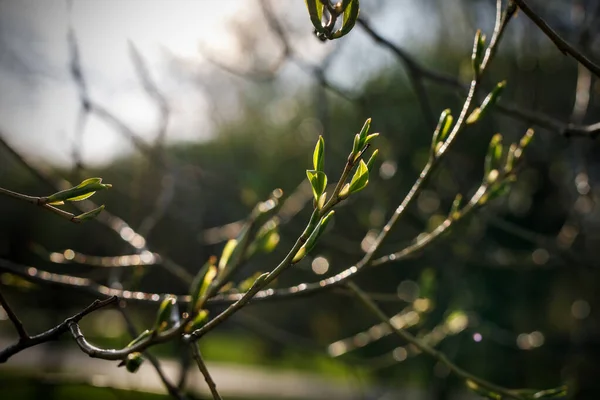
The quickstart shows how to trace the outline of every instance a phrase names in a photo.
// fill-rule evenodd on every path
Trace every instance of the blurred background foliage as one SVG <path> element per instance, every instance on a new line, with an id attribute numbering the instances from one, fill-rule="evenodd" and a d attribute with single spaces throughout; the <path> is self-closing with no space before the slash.
<path id="1" fill-rule="evenodd" d="M 332 229 L 312 254 L 278 280 L 278 287 L 313 281 L 345 269 L 361 257 L 375 231 L 381 228 L 413 183 L 426 160 L 433 130 L 412 88 L 409 74 L 384 46 L 374 42 L 360 25 L 338 43 L 315 43 L 319 52 L 331 52 L 317 69 L 307 71 L 310 79 L 290 79 L 291 73 L 301 74 L 290 55 L 268 79 L 258 79 L 250 72 L 268 70 L 278 56 L 264 44 L 277 43 L 277 32 L 265 31 L 259 2 L 251 2 L 255 20 L 234 27 L 248 60 L 235 75 L 212 63 L 200 75 L 189 74 L 189 62 L 172 57 L 168 66 L 181 85 L 199 85 L 197 79 L 209 80 L 214 97 L 213 134 L 209 139 L 166 144 L 147 153 L 135 151 L 100 166 L 82 164 L 69 168 L 39 158 L 34 164 L 52 175 L 76 182 L 81 177 L 100 176 L 114 188 L 100 195 L 108 210 L 137 230 L 160 208 L 156 224 L 145 234 L 147 247 L 174 260 L 193 275 L 211 254 L 220 254 L 225 239 L 235 235 L 236 224 L 276 187 L 288 195 L 307 192 L 304 170 L 310 166 L 313 144 L 320 133 L 327 142 L 326 171 L 330 176 L 342 168 L 354 135 L 367 117 L 373 118 L 373 131 L 380 132 L 379 176 L 372 176 L 369 187 L 338 210 Z M 591 399 L 598 392 L 600 319 L 599 277 L 596 247 L 600 245 L 598 141 L 584 137 L 569 137 L 534 125 L 537 134 L 526 155 L 526 163 L 509 195 L 499 198 L 414 258 L 380 267 L 360 276 L 361 286 L 382 295 L 384 309 L 392 316 L 413 303 L 409 329 L 420 336 L 446 329 L 437 347 L 465 369 L 508 387 L 551 387 L 563 382 L 573 387 L 573 398 Z M 353 382 L 358 388 L 420 388 L 431 398 L 448 398 L 465 387 L 438 364 L 391 336 L 376 340 L 377 330 L 364 330 L 377 322 L 346 294 L 336 289 L 311 296 L 252 305 L 200 342 L 207 361 L 304 370 Z M 96 256 L 116 256 L 135 252 L 123 239 L 97 222 L 75 225 L 4 196 L 0 200 L 0 257 L 53 272 L 85 277 L 120 288 L 133 283 L 146 292 L 185 294 L 188 288 L 158 265 L 111 268 L 49 262 L 49 253 L 70 250 Z M 573 60 L 560 54 L 522 14 L 511 25 L 484 85 L 488 89 L 503 79 L 509 83 L 500 103 L 537 112 L 557 121 L 591 124 L 600 120 L 600 81 L 591 76 L 586 109 L 574 112 L 582 72 Z M 493 1 L 423 0 L 419 6 L 405 9 L 391 1 L 364 1 L 362 15 L 373 29 L 413 55 L 422 65 L 468 82 L 470 48 L 476 27 L 490 31 L 494 10 Z M 471 194 L 481 180 L 485 151 L 491 135 L 500 131 L 508 141 L 516 141 L 531 124 L 495 111 L 460 136 L 440 169 L 382 247 L 380 254 L 396 251 L 445 217 L 456 193 Z M 93 300 L 90 295 L 48 285 L 31 284 L 6 272 L 0 275 L 1 286 L 33 332 L 46 329 Z M 531 1 L 555 29 L 595 60 L 600 59 L 599 2 L 591 0 Z M 20 370 L 9 362 L 0 371 L 1 390 L 15 398 L 64 398 L 95 397 L 94 391 L 52 379 L 52 367 Z M 252 259 L 235 278 L 237 282 L 257 271 L 269 271 L 293 243 L 311 213 L 306 194 L 281 227 L 281 241 L 275 252 Z M 0 186 L 39 196 L 52 192 L 3 147 L 0 151 Z M 85 319 L 83 326 L 98 344 L 119 347 L 129 342 L 125 326 L 112 311 L 101 311 Z M 411 12 L 437 21 L 434 31 L 404 43 L 384 34 L 396 16 L 404 21 Z M 269 2 L 293 43 L 302 43 L 308 36 L 307 16 L 297 11 L 288 22 L 287 2 Z M 433 114 L 449 107 L 456 113 L 464 99 L 454 88 L 424 81 Z M 140 328 L 152 322 L 156 306 L 130 303 L 131 312 Z M 370 55 L 379 52 L 383 61 L 353 82 L 346 82 Z M 169 345 L 157 347 L 157 355 L 176 359 L 182 350 Z M 352 94 L 350 101 L 320 84 L 323 78 Z M 101 398 L 156 398 L 112 390 Z M 9 321 L 0 321 L 1 337 L 15 337 Z M 66 351 L 76 351 L 73 341 L 66 337 L 55 345 Z M 319 66 L 320 62 L 304 52 L 305 62 Z M 427 299 L 426 306 L 417 306 L 414 299 Z M 169 160 L 166 168 L 157 160 Z"/>

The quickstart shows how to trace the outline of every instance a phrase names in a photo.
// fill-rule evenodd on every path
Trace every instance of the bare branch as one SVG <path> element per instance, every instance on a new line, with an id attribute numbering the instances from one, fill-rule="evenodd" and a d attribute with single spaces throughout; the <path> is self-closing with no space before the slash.
<path id="1" fill-rule="evenodd" d="M 0 304 L 13 324 L 19 336 L 20 340 L 26 340 L 29 336 L 23 324 L 12 309 L 7 301 L 4 297 L 0 291 Z"/>
<path id="2" fill-rule="evenodd" d="M 517 400 L 522 399 L 522 397 L 508 389 L 501 387 L 477 377 L 459 367 L 450 361 L 447 356 L 431 347 L 423 341 L 418 339 L 410 333 L 393 325 L 390 321 L 389 317 L 379 308 L 375 302 L 353 282 L 349 282 L 347 285 L 349 289 L 353 291 L 358 299 L 380 320 L 384 323 L 395 333 L 403 339 L 414 345 L 423 352 L 447 366 L 453 373 L 467 381 L 471 381 L 482 387 L 486 388 L 492 391 L 500 394 L 504 397 Z"/>
<path id="3" fill-rule="evenodd" d="M 4 363 L 12 356 L 28 348 L 50 341 L 55 340 L 64 333 L 68 332 L 70 324 L 77 323 L 85 316 L 101 308 L 117 302 L 118 298 L 114 296 L 104 300 L 96 300 L 90 305 L 80 312 L 71 317 L 67 318 L 64 322 L 38 335 L 32 336 L 21 337 L 18 342 L 0 351 L 0 363 Z"/>
<path id="4" fill-rule="evenodd" d="M 598 77 L 600 77 L 600 66 L 593 62 L 567 42 L 542 19 L 536 12 L 531 9 L 525 0 L 510 0 L 518 5 L 518 6 L 540 29 L 554 44 L 563 54 L 571 56 L 591 72 Z"/>
<path id="5" fill-rule="evenodd" d="M 190 347 L 192 351 L 193 356 L 198 366 L 200 371 L 204 377 L 207 384 L 211 392 L 212 396 L 214 400 L 222 400 L 222 398 L 217 390 L 216 385 L 209 372 L 206 366 L 202 357 L 197 343 L 190 343 Z"/>

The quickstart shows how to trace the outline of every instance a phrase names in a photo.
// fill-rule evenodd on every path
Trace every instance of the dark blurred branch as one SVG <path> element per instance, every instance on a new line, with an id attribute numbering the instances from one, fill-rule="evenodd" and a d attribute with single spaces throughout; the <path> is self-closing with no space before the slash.
<path id="1" fill-rule="evenodd" d="M 193 357 L 197 364 L 200 371 L 204 377 L 207 384 L 211 392 L 212 396 L 214 400 L 222 400 L 222 398 L 217 390 L 216 385 L 209 372 L 206 366 L 202 357 L 197 343 L 190 343 L 190 347 L 192 351 Z"/>
<path id="2" fill-rule="evenodd" d="M 38 335 L 32 336 L 21 336 L 18 342 L 0 351 L 0 363 L 4 363 L 12 356 L 28 348 L 50 341 L 55 340 L 64 333 L 68 332 L 70 324 L 77 323 L 85 316 L 101 308 L 117 302 L 118 298 L 114 296 L 104 300 L 96 300 L 82 311 L 67 319 L 60 324 Z"/>
<path id="3" fill-rule="evenodd" d="M 152 253 L 146 246 L 147 242 L 145 238 L 130 227 L 125 221 L 105 210 L 100 214 L 94 220 L 117 234 L 119 238 L 125 241 L 132 247 L 142 253 L 145 251 Z M 15 159 L 44 184 L 52 190 L 56 192 L 72 186 L 69 182 L 64 181 L 59 184 L 57 180 L 48 175 L 28 161 L 18 152 L 3 139 L 3 135 L 0 131 L 0 146 L 4 147 Z M 161 259 L 163 268 L 178 278 L 187 285 L 194 278 L 187 270 L 169 258 L 153 252 Z M 72 203 L 74 207 L 83 212 L 87 212 L 98 207 L 98 205 L 88 199 L 83 201 Z M 49 205 L 50 210 L 55 209 L 62 212 L 63 211 Z M 127 235 L 122 235 L 126 231 L 132 231 Z"/>
<path id="4" fill-rule="evenodd" d="M 592 125 L 580 125 L 568 123 L 564 123 L 546 115 L 532 111 L 525 110 L 521 107 L 499 104 L 495 108 L 501 113 L 556 132 L 566 137 L 576 137 L 578 136 L 596 138 L 600 133 L 600 122 Z M 402 62 L 408 69 L 412 70 L 421 77 L 435 83 L 453 88 L 461 93 L 465 93 L 466 87 L 457 79 L 451 75 L 432 70 L 421 64 L 408 53 L 397 45 L 382 36 L 374 30 L 364 17 L 358 18 L 358 23 L 365 31 L 369 35 L 377 42 L 391 50 Z"/>
<path id="5" fill-rule="evenodd" d="M 147 94 L 154 99 L 158 106 L 160 111 L 160 119 L 159 126 L 155 142 L 155 147 L 159 147 L 163 146 L 166 135 L 170 112 L 170 108 L 165 96 L 159 89 L 157 85 L 152 78 L 146 62 L 139 51 L 131 41 L 128 42 L 130 55 L 137 74 Z"/>
<path id="6" fill-rule="evenodd" d="M 598 77 L 600 77 L 600 66 L 593 62 L 567 42 L 544 21 L 536 12 L 531 9 L 525 0 L 510 0 L 518 5 L 518 6 L 540 29 L 554 44 L 564 55 L 569 55 L 575 59 Z"/>
<path id="7" fill-rule="evenodd" d="M 522 397 L 508 389 L 499 386 L 475 376 L 459 367 L 449 360 L 447 356 L 431 347 L 423 341 L 414 336 L 410 333 L 393 325 L 390 321 L 389 317 L 382 311 L 374 301 L 353 282 L 347 283 L 348 288 L 354 292 L 358 300 L 360 300 L 371 313 L 384 323 L 397 335 L 413 345 L 423 352 L 440 362 L 450 369 L 453 373 L 468 382 L 472 382 L 477 385 L 502 395 L 502 398 L 522 400 Z"/>
<path id="8" fill-rule="evenodd" d="M 20 340 L 28 340 L 29 336 L 23 324 L 12 309 L 7 301 L 4 297 L 0 291 L 0 304 L 6 313 L 8 317 L 14 326 L 19 336 Z"/>

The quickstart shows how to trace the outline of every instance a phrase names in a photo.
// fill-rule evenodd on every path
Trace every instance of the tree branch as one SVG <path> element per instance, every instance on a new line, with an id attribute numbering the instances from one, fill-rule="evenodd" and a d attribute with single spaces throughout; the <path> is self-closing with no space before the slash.
<path id="1" fill-rule="evenodd" d="M 0 304 L 13 324 L 19 336 L 20 340 L 26 340 L 29 336 L 23 324 L 14 312 L 7 301 L 4 297 L 0 291 Z"/>
<path id="2" fill-rule="evenodd" d="M 207 384 L 211 392 L 212 396 L 214 400 L 222 400 L 222 398 L 217 390 L 216 385 L 209 372 L 204 362 L 202 357 L 197 343 L 190 343 L 190 347 L 192 351 L 193 357 L 196 362 L 198 366 L 200 371 L 204 377 Z"/>
<path id="3" fill-rule="evenodd" d="M 598 77 L 600 77 L 600 66 L 593 62 L 567 42 L 542 19 L 536 12 L 531 9 L 525 0 L 510 0 L 518 5 L 518 6 L 538 27 L 554 44 L 563 54 L 571 56 L 591 72 Z"/>
<path id="4" fill-rule="evenodd" d="M 0 352 L 0 363 L 4 363 L 12 356 L 26 349 L 40 344 L 46 342 L 54 340 L 69 330 L 69 326 L 70 324 L 79 322 L 83 317 L 99 309 L 117 302 L 118 298 L 114 296 L 104 300 L 96 300 L 90 305 L 80 312 L 71 317 L 67 318 L 64 322 L 38 335 L 25 337 L 21 336 L 18 342 L 13 345 L 9 346 Z"/>
<path id="5" fill-rule="evenodd" d="M 508 389 L 496 385 L 478 377 L 464 370 L 456 365 L 447 358 L 445 354 L 441 353 L 408 332 L 395 326 L 391 323 L 389 318 L 377 305 L 374 301 L 353 282 L 348 282 L 347 286 L 365 306 L 374 315 L 384 323 L 395 333 L 403 339 L 417 347 L 421 351 L 427 354 L 445 365 L 456 375 L 468 381 L 470 381 L 484 388 L 500 394 L 504 397 L 518 400 L 522 397 Z"/>

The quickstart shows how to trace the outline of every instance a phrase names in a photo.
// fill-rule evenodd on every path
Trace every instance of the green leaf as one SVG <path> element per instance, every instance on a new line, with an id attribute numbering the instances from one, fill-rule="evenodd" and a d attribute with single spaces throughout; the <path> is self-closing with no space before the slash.
<path id="1" fill-rule="evenodd" d="M 369 171 L 367 166 L 363 160 L 361 160 L 357 169 L 354 174 L 349 186 L 349 194 L 355 193 L 363 189 L 367 186 L 369 179 Z"/>
<path id="2" fill-rule="evenodd" d="M 352 153 L 354 156 L 354 161 L 356 158 L 363 150 L 367 143 L 368 133 L 370 128 L 371 122 L 371 118 L 368 118 L 363 125 L 360 132 L 356 135 L 354 140 Z M 372 140 L 375 136 L 368 140 Z M 377 133 L 373 135 L 378 135 Z"/>
<path id="3" fill-rule="evenodd" d="M 309 13 L 310 19 L 317 33 L 327 36 L 327 32 L 324 28 L 322 24 L 322 20 L 324 7 L 320 0 L 305 0 L 306 5 Z"/>
<path id="4" fill-rule="evenodd" d="M 279 242 L 280 238 L 278 231 L 279 222 L 278 218 L 274 217 L 263 225 L 258 231 L 252 243 L 248 247 L 246 255 L 247 259 L 259 252 L 268 253 L 272 252 L 276 247 Z"/>
<path id="5" fill-rule="evenodd" d="M 371 156 L 366 164 L 367 166 L 368 171 L 372 171 L 373 165 L 378 154 L 378 149 L 376 149 Z"/>
<path id="6" fill-rule="evenodd" d="M 515 160 L 515 153 L 517 150 L 517 145 L 513 143 L 509 146 L 509 147 L 506 158 L 506 161 L 504 167 L 504 172 L 507 173 L 511 172 L 514 166 Z"/>
<path id="7" fill-rule="evenodd" d="M 432 143 L 431 150 L 433 155 L 437 154 L 442 143 L 444 142 L 448 135 L 453 122 L 453 118 L 450 109 L 444 109 L 441 114 L 437 125 L 432 137 Z"/>
<path id="8" fill-rule="evenodd" d="M 61 204 L 65 201 L 79 201 L 84 200 L 92 196 L 97 191 L 109 189 L 113 186 L 109 184 L 102 184 L 102 178 L 90 178 L 83 181 L 78 185 L 69 189 L 63 190 L 48 196 L 45 200 L 46 203 L 52 205 L 57 205 Z"/>
<path id="9" fill-rule="evenodd" d="M 187 325 L 185 329 L 186 333 L 190 333 L 197 329 L 201 328 L 207 321 L 208 316 L 209 314 L 208 310 L 200 310 L 199 311 L 191 322 Z"/>
<path id="10" fill-rule="evenodd" d="M 332 39 L 336 39 L 341 37 L 347 34 L 351 31 L 355 24 L 357 20 L 359 13 L 359 0 L 345 0 L 342 5 L 343 10 L 344 9 L 341 29 L 337 31 L 332 35 Z"/>
<path id="11" fill-rule="evenodd" d="M 143 332 L 131 341 L 126 347 L 131 347 L 136 344 L 151 336 L 153 332 L 149 330 L 146 330 Z"/>
<path id="12" fill-rule="evenodd" d="M 359 134 L 362 141 L 363 141 L 363 143 L 366 138 L 370 129 L 372 119 L 370 118 L 368 118 L 363 125 Z"/>
<path id="13" fill-rule="evenodd" d="M 501 166 L 500 162 L 502 155 L 503 150 L 502 141 L 502 135 L 498 133 L 492 137 L 489 144 L 488 149 L 485 160 L 484 169 L 484 174 L 487 178 L 493 170 L 499 170 Z"/>
<path id="14" fill-rule="evenodd" d="M 327 184 L 327 177 L 325 173 L 321 171 L 311 170 L 307 170 L 306 172 L 312 188 L 314 197 L 318 203 L 319 198 L 324 192 L 326 188 Z"/>
<path id="15" fill-rule="evenodd" d="M 335 211 L 331 210 L 320 220 L 317 226 L 313 232 L 312 232 L 304 246 L 307 252 L 309 252 L 313 249 L 317 242 L 319 238 L 325 230 L 329 222 L 335 213 Z"/>
<path id="16" fill-rule="evenodd" d="M 238 244 L 238 240 L 236 239 L 230 239 L 226 244 L 223 249 L 218 265 L 218 270 L 220 271 L 224 270 L 228 263 L 232 255 Z"/>
<path id="17" fill-rule="evenodd" d="M 462 196 L 461 194 L 457 194 L 452 204 L 452 206 L 449 214 L 452 219 L 457 219 L 460 215 L 460 209 L 462 201 Z"/>
<path id="18" fill-rule="evenodd" d="M 532 139 L 534 135 L 534 130 L 530 128 L 531 129 L 528 129 L 524 136 L 521 139 L 519 143 L 519 147 L 523 150 L 528 146 Z"/>
<path id="19" fill-rule="evenodd" d="M 176 297 L 169 295 L 163 300 L 159 308 L 153 330 L 156 334 L 165 331 L 169 326 L 171 321 L 171 317 L 174 307 L 176 303 Z"/>
<path id="20" fill-rule="evenodd" d="M 142 353 L 136 352 L 129 354 L 124 362 L 124 364 L 128 372 L 133 373 L 137 372 L 144 361 L 144 359 L 141 354 Z"/>
<path id="21" fill-rule="evenodd" d="M 207 293 L 210 286 L 216 277 L 218 273 L 218 268 L 214 265 L 210 265 L 212 266 L 209 266 L 208 270 L 203 279 L 202 284 L 199 291 L 199 295 L 198 296 L 199 300 L 204 299 L 204 298 Z"/>
<path id="22" fill-rule="evenodd" d="M 475 36 L 472 54 L 472 66 L 476 77 L 480 76 L 481 64 L 483 60 L 484 51 L 486 40 L 486 36 L 478 29 Z"/>
<path id="23" fill-rule="evenodd" d="M 306 256 L 307 252 L 305 247 L 303 246 L 302 246 L 295 255 L 292 260 L 291 263 L 294 264 L 298 262 L 304 258 Z"/>
<path id="24" fill-rule="evenodd" d="M 313 249 L 317 242 L 319 238 L 325 230 L 330 220 L 336 212 L 332 209 L 328 214 L 321 218 L 321 219 L 310 235 L 306 242 L 298 251 L 292 260 L 292 264 L 299 262 L 302 259 Z"/>
<path id="25" fill-rule="evenodd" d="M 313 162 L 314 170 L 319 171 L 324 171 L 324 150 L 325 146 L 323 137 L 319 136 L 313 155 Z"/>
<path id="26" fill-rule="evenodd" d="M 104 209 L 105 207 L 106 206 L 102 205 L 92 210 L 73 217 L 73 221 L 76 222 L 83 222 L 96 218 Z"/>
<path id="27" fill-rule="evenodd" d="M 467 387 L 474 392 L 488 399 L 495 400 L 502 400 L 503 398 L 501 394 L 491 391 L 481 386 L 475 382 L 469 379 L 466 382 Z"/>
<path id="28" fill-rule="evenodd" d="M 256 272 L 251 276 L 240 282 L 238 286 L 238 290 L 243 293 L 243 292 L 247 292 L 254 284 L 256 281 L 263 273 L 259 271 L 260 272 Z"/>
<path id="29" fill-rule="evenodd" d="M 374 139 L 380 135 L 379 133 L 375 133 L 373 134 L 367 135 L 365 139 L 364 145 L 366 145 L 368 144 Z"/>
<path id="30" fill-rule="evenodd" d="M 472 124 L 476 122 L 487 113 L 492 106 L 496 104 L 502 93 L 506 85 L 506 81 L 501 81 L 503 82 L 498 83 L 494 89 L 488 94 L 480 106 L 474 109 L 470 116 L 467 118 L 466 123 L 468 124 Z"/>
<path id="31" fill-rule="evenodd" d="M 353 144 L 353 148 L 352 153 L 355 157 L 359 155 L 362 149 L 361 144 L 362 144 L 360 134 L 356 134 L 354 138 Z"/>
<path id="32" fill-rule="evenodd" d="M 214 256 L 211 256 L 207 261 L 200 269 L 194 278 L 193 282 L 190 286 L 190 293 L 191 299 L 189 304 L 188 311 L 190 314 L 197 311 L 199 305 L 199 301 L 201 297 L 201 290 L 206 276 L 208 272 L 211 268 L 217 269 L 215 265 L 218 259 Z"/>

